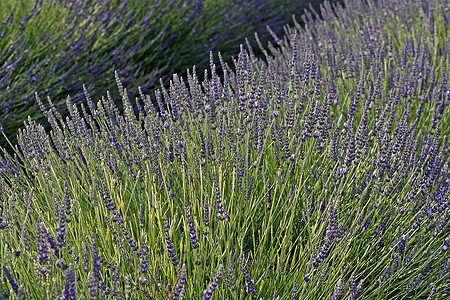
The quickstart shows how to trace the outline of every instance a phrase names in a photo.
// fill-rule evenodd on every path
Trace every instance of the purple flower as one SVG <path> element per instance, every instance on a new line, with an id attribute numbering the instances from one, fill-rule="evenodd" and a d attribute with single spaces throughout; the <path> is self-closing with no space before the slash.
<path id="1" fill-rule="evenodd" d="M 64 210 L 62 206 L 63 205 L 58 205 L 57 211 L 56 212 L 56 216 L 58 220 L 57 232 L 56 237 L 58 242 L 58 246 L 61 248 L 65 246 L 66 244 L 66 226 L 65 224 L 67 220 L 65 211 Z"/>
<path id="2" fill-rule="evenodd" d="M 213 174 L 213 179 L 215 190 L 215 201 L 218 209 L 217 218 L 222 221 L 227 219 L 228 216 L 226 211 L 222 203 L 222 199 L 221 194 L 219 189 L 219 185 L 216 178 L 215 174 Z"/>
<path id="3" fill-rule="evenodd" d="M 350 281 L 350 294 L 348 300 L 356 300 L 358 296 L 361 292 L 363 288 L 364 284 L 364 278 L 361 279 L 357 287 L 356 284 L 353 272 Z"/>
<path id="4" fill-rule="evenodd" d="M 329 211 L 330 211 L 328 228 L 326 232 L 325 241 L 320 251 L 314 259 L 312 259 L 312 264 L 314 268 L 317 268 L 322 261 L 324 260 L 328 253 L 330 246 L 331 248 L 332 242 L 336 239 L 338 239 L 341 235 L 336 223 L 336 218 L 334 210 L 332 205 L 331 204 Z"/>
<path id="5" fill-rule="evenodd" d="M 145 240 L 145 235 L 143 234 L 141 238 L 141 246 L 138 252 L 139 255 L 141 272 L 143 273 L 147 273 L 148 263 L 148 247 Z"/>
<path id="6" fill-rule="evenodd" d="M 7 222 L 4 218 L 0 217 L 0 229 L 5 229 L 7 226 Z"/>
<path id="7" fill-rule="evenodd" d="M 254 293 L 255 293 L 254 282 L 251 278 L 249 274 L 245 265 L 244 259 L 242 254 L 241 253 L 239 260 L 240 258 L 240 269 L 244 276 L 245 286 L 246 284 L 246 290 L 247 294 Z"/>
<path id="8" fill-rule="evenodd" d="M 232 256 L 231 258 L 230 256 L 230 261 L 227 268 L 227 273 L 226 280 L 228 287 L 230 287 L 231 290 L 235 290 L 238 288 L 234 285 L 236 284 L 236 279 L 237 279 L 234 273 L 233 260 Z"/>
<path id="9" fill-rule="evenodd" d="M 294 278 L 294 282 L 291 296 L 291 300 L 297 300 L 298 298 L 298 287 L 297 282 Z"/>
<path id="10" fill-rule="evenodd" d="M 210 223 L 208 222 L 210 221 L 209 216 L 209 204 L 208 200 L 207 195 L 205 195 L 203 207 L 203 222 L 204 226 L 209 227 Z M 205 236 L 208 232 L 207 231 L 203 231 L 203 233 Z"/>
<path id="11" fill-rule="evenodd" d="M 330 296 L 329 300 L 336 300 L 340 299 L 343 294 L 345 291 L 345 283 L 346 283 L 345 279 L 341 278 L 342 279 L 339 279 L 335 286 L 334 292 Z"/>
<path id="12" fill-rule="evenodd" d="M 397 246 L 398 252 L 403 253 L 405 250 L 407 243 L 406 239 L 406 235 L 403 235 L 400 237 L 400 241 L 398 245 Z"/>
<path id="13" fill-rule="evenodd" d="M 42 266 L 47 264 L 49 261 L 48 249 L 48 245 L 47 232 L 42 220 L 39 220 L 37 226 L 37 232 L 38 252 L 38 261 Z"/>
<path id="14" fill-rule="evenodd" d="M 390 218 L 392 213 L 392 206 L 388 214 L 384 217 L 382 221 L 379 225 L 379 229 L 378 229 L 374 232 L 377 233 L 380 235 L 386 230 L 386 225 Z"/>
<path id="15" fill-rule="evenodd" d="M 434 292 L 435 294 L 436 287 L 434 283 L 430 283 L 431 288 L 432 287 L 428 296 L 427 300 L 432 300 L 433 298 Z"/>
<path id="16" fill-rule="evenodd" d="M 184 204 L 185 208 L 185 212 L 187 219 L 189 228 L 190 236 L 190 241 L 193 248 L 195 249 L 199 247 L 198 242 L 198 238 L 196 232 L 196 228 L 194 224 L 194 222 L 191 216 L 189 207 L 186 201 Z"/>
<path id="17" fill-rule="evenodd" d="M 139 225 L 141 229 L 144 229 L 145 227 L 145 219 L 143 206 L 144 205 L 140 204 L 139 213 Z"/>
<path id="18" fill-rule="evenodd" d="M 64 262 L 63 258 L 60 258 L 56 260 L 56 266 L 63 270 L 66 270 L 69 266 Z"/>
<path id="19" fill-rule="evenodd" d="M 365 230 L 369 227 L 372 215 L 372 212 L 371 212 L 362 225 L 360 230 L 360 234 L 358 235 L 358 239 L 360 239 Z"/>
<path id="20" fill-rule="evenodd" d="M 5 266 L 3 266 L 3 270 L 12 288 L 17 295 L 19 292 L 19 287 L 18 283 L 14 280 L 11 274 L 9 269 Z"/>
<path id="21" fill-rule="evenodd" d="M 100 258 L 98 248 L 97 248 L 95 235 L 96 234 L 92 233 L 91 238 L 91 242 L 89 245 L 89 246 L 93 260 L 93 267 L 92 265 L 93 270 L 93 274 L 94 274 L 97 281 L 96 280 L 97 284 L 101 279 L 100 274 L 100 269 L 101 267 L 100 262 Z"/>
<path id="22" fill-rule="evenodd" d="M 25 224 L 22 228 L 22 238 L 24 250 L 29 251 L 30 249 L 30 244 L 28 234 L 28 229 Z"/>
<path id="23" fill-rule="evenodd" d="M 86 285 L 87 286 L 90 297 L 91 300 L 93 300 L 97 299 L 98 287 L 98 282 L 96 277 L 94 273 L 89 273 Z"/>
<path id="24" fill-rule="evenodd" d="M 119 222 L 119 226 L 122 232 L 123 233 L 128 244 L 134 251 L 138 251 L 139 247 L 138 247 L 136 242 L 134 239 L 125 227 L 123 223 L 124 222 Z"/>
<path id="25" fill-rule="evenodd" d="M 219 265 L 217 272 L 213 280 L 210 284 L 208 289 L 204 291 L 203 298 L 202 296 L 201 300 L 207 300 L 211 299 L 213 293 L 217 288 L 223 273 L 223 266 L 221 265 Z"/>
<path id="26" fill-rule="evenodd" d="M 173 300 L 183 299 L 184 297 L 184 293 L 186 282 L 186 264 L 183 263 L 178 277 L 178 281 L 176 285 L 175 286 L 174 292 L 171 295 L 170 299 Z"/>
<path id="27" fill-rule="evenodd" d="M 18 248 L 14 250 L 13 253 L 15 257 L 20 257 L 21 253 L 22 255 L 22 250 L 19 248 Z"/>
<path id="28" fill-rule="evenodd" d="M 272 189 L 270 189 L 268 190 L 267 201 L 267 210 L 270 210 L 272 206 L 272 200 L 273 202 L 272 195 Z"/>
<path id="29" fill-rule="evenodd" d="M 111 294 L 114 299 L 121 299 L 120 290 L 120 267 L 118 266 L 112 266 L 113 275 L 112 275 Z"/>
<path id="30" fill-rule="evenodd" d="M 444 240 L 444 244 L 447 246 L 450 246 L 450 237 L 446 237 Z"/>
<path id="31" fill-rule="evenodd" d="M 70 267 L 66 272 L 64 280 L 64 285 L 63 294 L 61 298 L 61 300 L 75 300 L 77 299 L 77 295 L 76 282 L 75 275 L 72 267 Z"/>
<path id="32" fill-rule="evenodd" d="M 59 257 L 59 248 L 58 244 L 53 237 L 49 232 L 46 233 L 48 244 L 52 250 L 54 255 L 57 257 Z"/>
<path id="33" fill-rule="evenodd" d="M 168 221 L 166 217 L 164 217 L 164 228 L 166 243 L 167 243 L 166 250 L 168 251 L 169 255 L 170 258 L 173 265 L 176 266 L 179 264 L 176 254 L 174 250 L 174 246 L 173 245 L 170 237 L 169 232 L 170 227 Z"/>

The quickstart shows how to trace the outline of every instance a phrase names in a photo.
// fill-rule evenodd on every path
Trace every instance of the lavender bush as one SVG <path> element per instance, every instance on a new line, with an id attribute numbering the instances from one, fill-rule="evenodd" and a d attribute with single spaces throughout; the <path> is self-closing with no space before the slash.
<path id="1" fill-rule="evenodd" d="M 82 85 L 85 84 L 95 100 L 100 99 L 104 91 L 113 87 L 114 70 L 118 70 L 132 97 L 139 96 L 137 90 L 138 84 L 148 93 L 152 94 L 159 83 L 160 77 L 166 85 L 173 73 L 184 74 L 185 70 L 195 64 L 202 69 L 208 67 L 208 54 L 210 50 L 226 52 L 225 61 L 231 62 L 231 55 L 243 39 L 258 30 L 264 42 L 272 38 L 264 26 L 269 25 L 277 33 L 281 33 L 283 26 L 293 13 L 298 14 L 306 6 L 306 1 L 281 0 L 227 1 L 205 0 L 184 1 L 180 0 L 128 0 L 124 1 L 106 0 L 85 0 L 81 1 L 67 0 L 49 1 L 29 0 L 24 1 L 6 0 L 0 2 L 0 104 L 0 117 L 7 135 L 14 143 L 18 128 L 22 126 L 28 115 L 44 124 L 46 120 L 42 116 L 34 99 L 34 93 L 38 92 L 41 97 L 50 96 L 59 112 L 66 117 L 64 98 L 70 95 L 75 103 L 83 101 Z M 0 142 L 3 146 L 5 141 L 2 137 Z"/>
<path id="2" fill-rule="evenodd" d="M 48 134 L 40 124 L 30 119 L 19 132 L 12 154 L 4 150 L 0 160 L 0 273 L 4 280 L 0 284 L 1 297 L 68 299 L 445 299 L 450 292 L 449 259 L 449 226 L 450 182 L 449 165 L 450 103 L 448 24 L 448 1 L 373 1 L 347 0 L 344 8 L 324 3 L 321 9 L 322 19 L 313 18 L 313 11 L 301 16 L 306 26 L 285 27 L 285 36 L 274 36 L 275 43 L 261 48 L 265 58 L 258 58 L 250 45 L 242 46 L 233 68 L 211 52 L 209 69 L 201 82 L 194 67 L 185 77 L 174 74 L 168 87 L 163 85 L 155 93 L 158 110 L 152 105 L 152 97 L 139 89 L 140 96 L 133 101 L 118 71 L 114 77 L 124 110 L 118 108 L 110 91 L 96 102 L 84 88 L 85 101 L 79 105 L 67 96 L 66 105 L 70 115 L 64 119 L 50 101 L 34 95 L 52 129 Z"/>

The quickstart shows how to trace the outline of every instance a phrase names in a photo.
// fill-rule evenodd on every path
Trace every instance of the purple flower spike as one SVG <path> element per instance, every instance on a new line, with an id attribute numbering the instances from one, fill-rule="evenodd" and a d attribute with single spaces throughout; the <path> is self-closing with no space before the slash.
<path id="1" fill-rule="evenodd" d="M 164 225 L 165 237 L 167 244 L 166 249 L 168 252 L 173 265 L 176 266 L 179 264 L 176 254 L 174 250 L 174 246 L 173 245 L 170 237 L 169 232 L 170 227 L 168 221 L 166 217 L 164 217 Z"/>
<path id="2" fill-rule="evenodd" d="M 365 279 L 361 279 L 357 287 L 356 284 L 356 280 L 354 274 L 353 272 L 350 278 L 350 285 L 349 290 L 350 288 L 350 294 L 348 298 L 348 300 L 355 300 L 361 292 L 363 288 L 364 280 Z"/>
<path id="3" fill-rule="evenodd" d="M 11 274 L 9 269 L 7 267 L 3 266 L 3 270 L 12 288 L 17 295 L 19 292 L 19 287 L 18 283 L 14 280 Z"/>
<path id="4" fill-rule="evenodd" d="M 3 229 L 5 229 L 7 226 L 7 222 L 4 218 L 0 217 L 0 230 Z"/>
<path id="5" fill-rule="evenodd" d="M 218 209 L 217 216 L 218 219 L 222 221 L 226 220 L 228 216 L 223 204 L 221 194 L 219 189 L 219 185 L 217 180 L 215 174 L 213 174 L 213 179 L 215 190 L 215 199 L 216 205 Z"/>
<path id="6" fill-rule="evenodd" d="M 177 284 L 176 283 L 174 291 L 171 295 L 170 299 L 173 300 L 183 299 L 184 297 L 184 293 L 186 282 L 186 264 L 183 264 L 180 271 Z"/>
<path id="7" fill-rule="evenodd" d="M 141 229 L 144 229 L 145 227 L 145 213 L 143 207 L 142 203 L 141 205 L 140 203 L 139 214 L 139 225 Z"/>
<path id="8" fill-rule="evenodd" d="M 60 300 L 76 300 L 77 298 L 76 281 L 74 272 L 71 266 L 66 272 L 64 283 L 63 295 Z"/>
<path id="9" fill-rule="evenodd" d="M 219 265 L 216 275 L 213 280 L 213 282 L 211 282 L 208 289 L 204 291 L 203 298 L 202 296 L 201 300 L 207 300 L 211 299 L 213 293 L 217 288 L 223 273 L 223 266 L 221 265 Z"/>
<path id="10" fill-rule="evenodd" d="M 334 292 L 332 294 L 329 299 L 330 300 L 339 300 L 345 291 L 345 279 L 340 279 L 335 286 Z"/>
<path id="11" fill-rule="evenodd" d="M 189 228 L 190 238 L 191 244 L 194 249 L 198 248 L 199 247 L 198 243 L 198 239 L 196 231 L 196 226 L 195 228 L 194 222 L 190 213 L 190 210 L 188 205 L 186 201 L 184 204 L 185 208 L 185 213 L 186 215 Z"/>
<path id="12" fill-rule="evenodd" d="M 207 198 L 205 194 L 205 196 L 203 208 L 203 223 L 205 227 L 209 227 L 210 223 L 209 214 L 209 203 Z M 203 234 L 206 235 L 209 233 L 207 231 L 203 231 Z"/>
<path id="13" fill-rule="evenodd" d="M 99 251 L 97 247 L 96 242 L 95 234 L 93 233 L 91 237 L 91 242 L 89 246 L 93 260 L 93 266 L 92 266 L 95 277 L 97 283 L 101 280 L 100 273 L 100 267 L 101 269 L 100 260 Z"/>
<path id="14" fill-rule="evenodd" d="M 90 295 L 90 299 L 93 300 L 97 299 L 98 287 L 98 285 L 96 277 L 94 273 L 89 273 L 88 278 L 86 285 L 88 289 L 88 291 Z"/>
<path id="15" fill-rule="evenodd" d="M 148 247 L 145 240 L 145 235 L 142 235 L 141 240 L 141 246 L 138 252 L 139 256 L 141 272 L 143 273 L 147 273 L 148 263 Z"/>
<path id="16" fill-rule="evenodd" d="M 240 259 L 240 264 L 241 272 L 243 273 L 244 277 L 245 284 L 246 286 L 246 290 L 247 294 L 254 293 L 255 293 L 254 281 L 251 279 L 250 275 L 247 270 L 243 257 L 242 253 L 239 259 Z"/>
<path id="17" fill-rule="evenodd" d="M 236 284 L 236 279 L 237 279 L 234 273 L 233 261 L 233 257 L 230 257 L 230 261 L 227 268 L 227 274 L 226 278 L 227 286 L 233 291 L 237 289 Z"/>
<path id="18" fill-rule="evenodd" d="M 450 237 L 447 237 L 444 241 L 444 246 L 442 247 L 442 251 L 444 251 L 444 252 L 448 250 L 450 246 Z"/>
<path id="19" fill-rule="evenodd" d="M 48 235 L 45 227 L 41 219 L 38 223 L 38 227 L 37 231 L 38 237 L 37 236 L 38 244 L 38 261 L 41 265 L 45 265 L 49 262 L 48 247 L 48 242 L 47 235 Z"/>
<path id="20" fill-rule="evenodd" d="M 56 238 L 58 242 L 58 247 L 63 248 L 66 244 L 66 224 L 65 224 L 68 220 L 66 216 L 66 213 L 64 209 L 64 203 L 60 203 L 57 208 L 56 215 L 57 220 L 58 218 L 58 222 Z"/>
<path id="21" fill-rule="evenodd" d="M 403 253 L 405 250 L 407 243 L 406 239 L 406 235 L 402 235 L 400 238 L 400 241 L 398 245 L 397 246 L 398 251 L 401 253 Z"/>
<path id="22" fill-rule="evenodd" d="M 267 206 L 267 210 L 270 210 L 272 206 L 272 200 L 273 202 L 272 195 L 272 191 L 273 190 L 269 189 L 267 197 L 267 202 L 268 202 Z"/>
<path id="23" fill-rule="evenodd" d="M 296 280 L 294 278 L 294 282 L 291 296 L 291 300 L 297 300 L 298 298 L 298 285 Z"/>

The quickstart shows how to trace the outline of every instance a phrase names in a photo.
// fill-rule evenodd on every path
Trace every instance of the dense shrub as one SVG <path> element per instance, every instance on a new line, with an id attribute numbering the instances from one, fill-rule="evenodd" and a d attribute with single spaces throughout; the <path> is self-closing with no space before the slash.
<path id="1" fill-rule="evenodd" d="M 256 30 L 265 44 L 271 37 L 265 26 L 269 24 L 275 33 L 281 33 L 285 23 L 289 21 L 292 14 L 299 14 L 308 1 L 280 0 L 237 0 L 233 1 L 199 0 L 190 1 L 180 0 L 128 0 L 124 1 L 110 0 L 95 1 L 91 0 L 28 1 L 2 0 L 0 4 L 0 18 L 3 22 L 0 27 L 0 119 L 9 138 L 14 141 L 18 129 L 30 114 L 33 119 L 45 122 L 34 99 L 34 93 L 38 92 L 41 97 L 50 96 L 59 112 L 66 117 L 65 98 L 70 95 L 75 103 L 83 100 L 82 87 L 84 83 L 94 99 L 99 100 L 107 89 L 113 89 L 115 69 L 130 90 L 130 98 L 138 97 L 137 86 L 152 95 L 161 78 L 166 85 L 174 72 L 183 75 L 185 70 L 196 64 L 201 70 L 208 67 L 208 52 L 222 50 L 225 61 L 231 62 L 231 57 L 245 37 L 249 37 L 251 44 L 256 47 L 253 34 Z M 0 144 L 4 144 L 4 139 L 0 139 Z"/>
<path id="2" fill-rule="evenodd" d="M 440 1 L 372 1 L 348 0 L 333 12 L 327 2 L 322 8 L 322 19 L 313 20 L 311 13 L 304 14 L 305 29 L 296 24 L 263 50 L 265 59 L 257 59 L 251 46 L 242 46 L 232 68 L 211 53 L 209 67 L 202 82 L 193 68 L 186 77 L 173 75 L 170 85 L 154 92 L 160 111 L 154 109 L 150 96 L 141 91 L 136 103 L 130 99 L 127 87 L 116 72 L 116 84 L 124 110 L 118 109 L 111 93 L 95 102 L 84 88 L 85 103 L 75 104 L 69 96 L 66 103 L 70 116 L 64 120 L 53 105 L 35 96 L 52 129 L 49 135 L 39 123 L 30 119 L 20 131 L 14 153 L 3 152 L 0 162 L 0 235 L 1 295 L 72 299 L 79 297 L 179 299 L 364 299 L 443 299 L 450 293 L 449 266 L 449 236 L 450 181 L 448 152 L 450 128 L 449 112 L 450 90 L 449 82 L 448 3 Z"/>

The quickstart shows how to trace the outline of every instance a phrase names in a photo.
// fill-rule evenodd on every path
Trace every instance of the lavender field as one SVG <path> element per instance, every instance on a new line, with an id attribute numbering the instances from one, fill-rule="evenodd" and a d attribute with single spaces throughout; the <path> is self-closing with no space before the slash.
<path id="1" fill-rule="evenodd" d="M 235 0 L 231 1 L 211 0 L 15 0 L 1 0 L 0 6 L 0 117 L 7 137 L 15 144 L 18 129 L 29 116 L 49 129 L 46 121 L 35 102 L 35 91 L 42 97 L 49 96 L 63 116 L 67 114 L 65 99 L 69 94 L 74 102 L 80 103 L 85 99 L 81 85 L 85 84 L 94 99 L 100 99 L 107 89 L 115 94 L 114 71 L 118 72 L 132 97 L 139 96 L 138 86 L 153 96 L 161 81 L 167 85 L 174 72 L 183 75 L 195 64 L 203 70 L 209 66 L 209 51 L 222 51 L 225 61 L 232 62 L 231 56 L 238 53 L 240 43 L 244 42 L 246 36 L 251 37 L 250 45 L 258 46 L 253 37 L 256 31 L 263 42 L 272 38 L 265 26 L 269 26 L 276 33 L 281 33 L 286 22 L 291 21 L 291 14 L 299 15 L 308 4 L 307 0 Z M 5 145 L 5 139 L 1 136 L 0 145 Z M 123 107 L 118 100 L 117 106 Z"/>
<path id="2" fill-rule="evenodd" d="M 227 63 L 218 44 L 201 59 L 207 59 L 210 67 L 188 66 L 185 73 L 171 73 L 170 82 L 148 92 L 145 87 L 147 80 L 118 69 L 104 89 L 94 91 L 87 81 L 76 95 L 55 99 L 35 90 L 33 102 L 40 107 L 40 118 L 29 117 L 12 142 L 0 124 L 0 131 L 9 145 L 0 149 L 0 292 L 0 299 L 395 299 L 450 299 L 450 163 L 449 0 L 344 0 L 344 6 L 323 2 L 319 13 L 311 9 L 292 19 L 294 25 L 285 25 L 283 35 L 265 27 L 272 39 L 266 46 L 256 34 L 254 40 L 242 39 L 237 56 Z M 54 103 L 64 100 L 65 109 Z"/>

